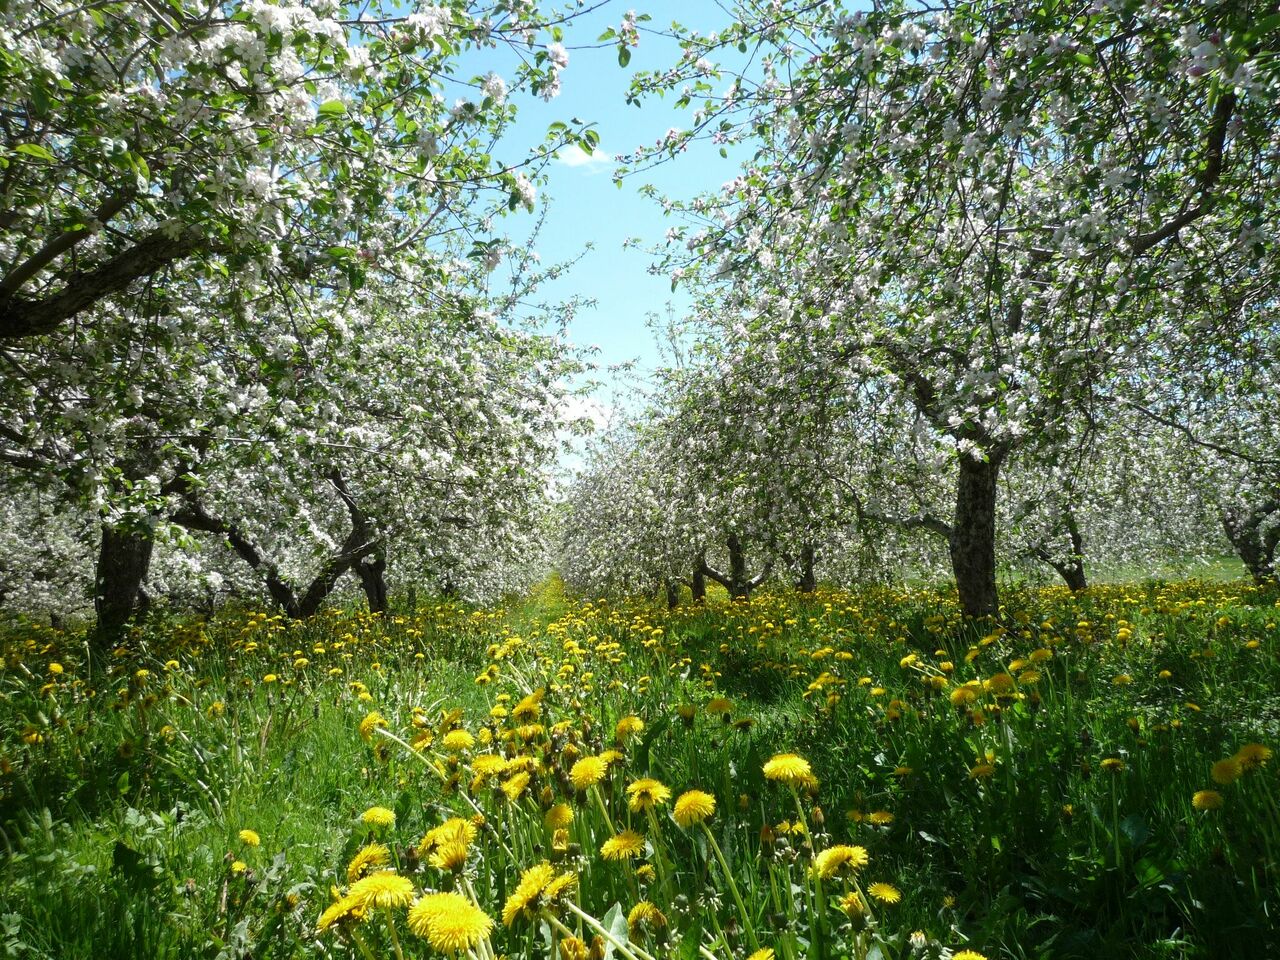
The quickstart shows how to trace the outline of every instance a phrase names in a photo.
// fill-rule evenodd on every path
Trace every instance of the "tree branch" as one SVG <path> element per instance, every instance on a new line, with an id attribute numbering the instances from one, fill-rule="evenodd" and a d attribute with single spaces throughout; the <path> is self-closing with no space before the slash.
<path id="1" fill-rule="evenodd" d="M 145 237 L 133 246 L 90 270 L 71 274 L 60 292 L 43 298 L 30 299 L 11 293 L 0 302 L 0 340 L 13 340 L 50 333 L 64 322 L 109 296 L 125 289 L 136 280 L 153 275 L 166 266 L 195 252 L 208 242 L 196 230 L 189 230 L 176 238 L 159 229 Z"/>

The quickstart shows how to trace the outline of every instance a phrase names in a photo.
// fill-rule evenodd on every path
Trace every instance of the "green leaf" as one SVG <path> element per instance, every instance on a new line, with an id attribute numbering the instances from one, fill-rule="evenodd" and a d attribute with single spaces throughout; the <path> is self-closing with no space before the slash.
<path id="1" fill-rule="evenodd" d="M 624 68 L 629 64 L 631 57 L 631 50 L 626 46 L 622 44 L 619 48 L 618 57 L 619 66 Z"/>
<path id="2" fill-rule="evenodd" d="M 336 99 L 324 102 L 318 108 L 317 113 L 321 116 L 340 116 L 346 114 L 346 104 L 341 100 Z"/>
<path id="3" fill-rule="evenodd" d="M 620 903 L 615 903 L 602 919 L 602 924 L 616 942 L 624 945 L 628 943 L 629 934 L 626 914 Z M 615 948 L 612 942 L 606 937 L 604 953 L 604 960 L 610 960 Z"/>
<path id="4" fill-rule="evenodd" d="M 34 158 L 56 163 L 57 157 L 44 147 L 37 144 L 26 143 L 15 146 L 14 151 Z"/>

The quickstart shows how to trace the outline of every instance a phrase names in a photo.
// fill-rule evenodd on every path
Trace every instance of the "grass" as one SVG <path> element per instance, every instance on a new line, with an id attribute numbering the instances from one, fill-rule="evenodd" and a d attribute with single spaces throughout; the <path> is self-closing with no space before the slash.
<path id="1" fill-rule="evenodd" d="M 341 609 L 302 624 L 231 608 L 208 620 L 154 620 L 94 668 L 83 661 L 83 637 L 30 625 L 8 631 L 0 688 L 0 953 L 18 957 L 412 957 L 432 955 L 726 959 L 770 949 L 779 959 L 941 957 L 967 949 L 988 958 L 1265 956 L 1280 953 L 1280 808 L 1274 748 L 1280 738 L 1280 614 L 1275 593 L 1224 580 L 1102 585 L 1076 597 L 1056 588 L 1007 592 L 1003 626 L 962 623 L 950 594 L 929 589 L 763 594 L 744 604 L 718 597 L 669 612 L 646 603 L 611 604 L 566 598 L 557 583 L 497 610 L 433 603 L 383 619 Z M 699 822 L 699 804 L 681 796 L 694 789 L 714 798 L 714 812 Z M 780 752 L 802 757 L 770 767 Z"/>

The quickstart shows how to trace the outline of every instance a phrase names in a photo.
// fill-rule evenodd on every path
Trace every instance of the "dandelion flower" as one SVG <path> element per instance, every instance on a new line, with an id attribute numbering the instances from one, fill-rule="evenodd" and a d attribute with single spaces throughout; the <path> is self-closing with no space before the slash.
<path id="1" fill-rule="evenodd" d="M 890 884 L 882 882 L 877 882 L 872 884 L 867 888 L 867 892 L 873 897 L 885 904 L 897 904 L 901 899 L 901 892 L 894 886 Z"/>
<path id="2" fill-rule="evenodd" d="M 383 871 L 369 874 L 352 885 L 347 895 L 365 909 L 376 908 L 390 908 L 406 906 L 413 900 L 414 890 L 412 882 L 407 878 L 390 871 Z"/>
<path id="3" fill-rule="evenodd" d="M 1224 801 L 1222 795 L 1217 791 L 1205 789 L 1195 792 L 1192 797 L 1192 802 L 1193 808 L 1199 811 L 1207 811 L 1216 810 L 1222 807 Z"/>
<path id="4" fill-rule="evenodd" d="M 666 917 L 653 903 L 646 901 L 641 901 L 634 906 L 628 914 L 628 921 L 629 935 L 632 939 L 636 938 L 638 932 L 643 929 L 658 930 L 665 928 L 668 922 Z"/>
<path id="5" fill-rule="evenodd" d="M 1240 777 L 1243 771 L 1242 765 L 1238 757 L 1233 756 L 1214 763 L 1211 769 L 1211 776 L 1215 783 L 1222 785 L 1230 784 Z"/>
<path id="6" fill-rule="evenodd" d="M 772 948 L 766 947 L 755 951 L 747 957 L 747 960 L 775 960 L 775 952 Z"/>
<path id="7" fill-rule="evenodd" d="M 671 798 L 672 794 L 670 789 L 660 782 L 652 778 L 641 778 L 630 784 L 626 789 L 630 808 L 634 813 L 649 809 L 662 804 Z"/>
<path id="8" fill-rule="evenodd" d="M 855 918 L 861 916 L 865 911 L 865 904 L 860 894 L 854 890 L 840 897 L 839 904 L 841 909 L 851 918 Z"/>
<path id="9" fill-rule="evenodd" d="M 1251 743 L 1240 748 L 1234 756 L 1243 771 L 1247 771 L 1259 768 L 1267 763 L 1273 756 L 1273 751 L 1263 744 Z"/>
<path id="10" fill-rule="evenodd" d="M 555 871 L 547 861 L 523 871 L 517 887 L 507 899 L 503 912 L 503 924 L 509 928 L 521 917 L 531 917 L 539 896 L 555 877 Z"/>
<path id="11" fill-rule="evenodd" d="M 329 906 L 321 915 L 317 923 L 317 932 L 323 933 L 335 925 L 347 921 L 361 922 L 366 916 L 366 908 L 350 896 L 341 898 Z"/>
<path id="12" fill-rule="evenodd" d="M 501 789 L 503 793 L 509 801 L 514 802 L 520 797 L 528 786 L 531 778 L 528 772 L 522 771 L 517 773 L 501 784 Z"/>
<path id="13" fill-rule="evenodd" d="M 970 779 L 984 779 L 989 778 L 995 773 L 995 767 L 993 764 L 984 762 L 976 764 L 970 768 L 969 773 Z"/>
<path id="14" fill-rule="evenodd" d="M 1119 774 L 1125 770 L 1125 763 L 1121 758 L 1111 757 L 1102 760 L 1100 764 L 1101 769 L 1110 773 Z"/>
<path id="15" fill-rule="evenodd" d="M 566 803 L 558 803 L 547 810 L 544 816 L 544 825 L 551 830 L 558 830 L 567 828 L 574 820 L 574 813 L 572 807 Z"/>
<path id="16" fill-rule="evenodd" d="M 636 831 L 627 829 L 605 841 L 601 848 L 601 855 L 607 860 L 620 860 L 636 858 L 644 849 L 644 837 Z"/>
<path id="17" fill-rule="evenodd" d="M 817 783 L 809 763 L 805 758 L 793 753 L 783 753 L 776 755 L 764 764 L 763 773 L 767 779 L 780 782 L 790 786 L 810 786 Z"/>
<path id="18" fill-rule="evenodd" d="M 258 833 L 249 829 L 244 829 L 239 832 L 238 836 L 241 842 L 250 847 L 259 847 L 261 843 L 260 837 Z"/>
<path id="19" fill-rule="evenodd" d="M 374 806 L 365 811 L 361 816 L 361 820 L 368 825 L 378 827 L 391 827 L 395 825 L 396 819 L 395 813 L 386 807 Z"/>
<path id="20" fill-rule="evenodd" d="M 470 846 L 458 840 L 451 840 L 436 847 L 429 859 L 430 865 L 443 872 L 454 872 L 461 869 L 467 861 Z"/>
<path id="21" fill-rule="evenodd" d="M 862 846 L 838 845 L 822 851 L 814 858 L 812 870 L 821 879 L 827 879 L 844 870 L 853 871 L 865 866 L 869 861 L 868 853 Z"/>
<path id="22" fill-rule="evenodd" d="M 893 813 L 881 810 L 872 812 L 868 817 L 870 823 L 877 826 L 887 826 L 893 823 L 895 818 Z"/>
<path id="23" fill-rule="evenodd" d="M 952 960 L 987 960 L 986 956 L 974 950 L 965 949 L 952 954 Z"/>
<path id="24" fill-rule="evenodd" d="M 644 723 L 642 719 L 636 716 L 626 716 L 619 720 L 616 726 L 615 733 L 616 737 L 619 742 L 624 742 L 639 733 L 644 727 Z"/>
<path id="25" fill-rule="evenodd" d="M 390 863 L 390 852 L 386 844 L 374 843 L 362 847 L 353 857 L 348 866 L 347 873 L 348 883 L 354 883 L 361 878 L 386 866 Z"/>
<path id="26" fill-rule="evenodd" d="M 427 893 L 415 903 L 408 913 L 408 925 L 414 934 L 427 940 L 436 951 L 448 954 L 457 954 L 474 948 L 493 928 L 493 920 L 465 897 L 455 892 Z"/>
<path id="27" fill-rule="evenodd" d="M 678 825 L 684 828 L 703 822 L 714 813 L 716 804 L 714 796 L 699 790 L 691 790 L 682 794 L 674 803 L 673 816 Z"/>
<path id="28" fill-rule="evenodd" d="M 589 756 L 580 759 L 574 763 L 570 770 L 569 777 L 576 790 L 583 791 L 602 782 L 607 772 L 607 762 L 599 756 Z"/>
<path id="29" fill-rule="evenodd" d="M 471 749 L 475 743 L 474 735 L 465 730 L 457 729 L 451 731 L 444 736 L 441 742 L 445 750 L 451 752 L 459 752 Z"/>
<path id="30" fill-rule="evenodd" d="M 359 724 L 359 732 L 362 738 L 366 742 L 370 742 L 374 735 L 374 731 L 380 728 L 384 729 L 388 727 L 388 723 L 384 717 L 379 713 L 375 711 L 366 715 Z"/>

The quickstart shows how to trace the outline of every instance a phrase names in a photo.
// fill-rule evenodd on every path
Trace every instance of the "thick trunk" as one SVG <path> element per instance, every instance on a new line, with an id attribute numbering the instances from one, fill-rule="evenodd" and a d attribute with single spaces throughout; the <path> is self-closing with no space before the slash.
<path id="1" fill-rule="evenodd" d="M 699 563 L 693 571 L 690 583 L 691 589 L 691 598 L 693 602 L 700 603 L 705 601 L 706 591 L 705 559 L 700 558 Z"/>
<path id="2" fill-rule="evenodd" d="M 805 593 L 813 592 L 816 588 L 815 561 L 815 548 L 810 544 L 806 544 L 801 548 L 800 559 L 800 568 L 799 577 L 796 585 L 798 590 Z"/>
<path id="3" fill-rule="evenodd" d="M 1221 520 L 1225 533 L 1256 583 L 1260 584 L 1276 578 L 1275 556 L 1280 543 L 1280 519 L 1274 515 L 1280 511 L 1280 500 L 1268 500 L 1252 508 L 1233 508 L 1222 511 Z"/>
<path id="4" fill-rule="evenodd" d="M 745 598 L 749 596 L 751 588 L 746 571 L 746 561 L 741 542 L 736 533 L 730 533 L 726 540 L 729 556 L 729 563 L 728 588 L 732 598 Z"/>
<path id="5" fill-rule="evenodd" d="M 1069 589 L 1074 593 L 1082 592 L 1087 589 L 1088 585 L 1082 561 L 1078 558 L 1074 558 L 1070 564 L 1055 564 L 1055 568 L 1062 577 Z"/>
<path id="6" fill-rule="evenodd" d="M 118 643 L 129 620 L 138 608 L 143 583 L 148 573 L 154 545 L 153 539 L 148 535 L 104 525 L 96 569 L 94 602 L 97 619 L 95 637 L 100 645 L 107 646 Z"/>
<path id="7" fill-rule="evenodd" d="M 675 609 L 679 603 L 679 584 L 674 580 L 669 579 L 664 582 L 665 595 L 668 609 Z"/>
<path id="8" fill-rule="evenodd" d="M 966 455 L 960 455 L 954 523 L 951 527 L 949 542 L 951 560 L 963 613 L 970 617 L 995 616 L 998 606 L 995 546 L 997 480 L 1002 457 L 991 452 L 987 461 L 976 460 Z"/>
<path id="9" fill-rule="evenodd" d="M 357 562 L 354 567 L 366 596 L 370 612 L 378 614 L 387 612 L 388 606 L 388 593 L 385 577 L 386 563 L 384 554 L 378 552 L 373 556 Z"/>

